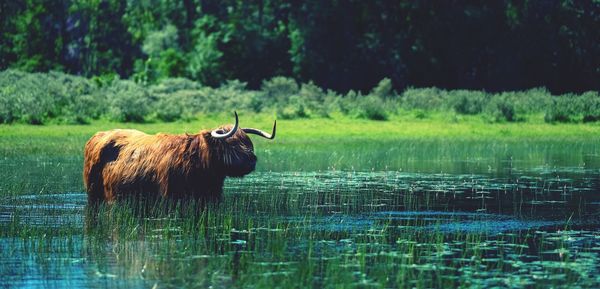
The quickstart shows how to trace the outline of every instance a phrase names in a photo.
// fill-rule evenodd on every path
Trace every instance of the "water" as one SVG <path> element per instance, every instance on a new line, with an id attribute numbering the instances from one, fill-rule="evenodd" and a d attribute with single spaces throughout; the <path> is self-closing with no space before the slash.
<path id="1" fill-rule="evenodd" d="M 80 157 L 35 154 L 24 157 L 8 154 L 0 162 L 1 189 L 0 208 L 0 253 L 0 287 L 124 287 L 128 288 L 171 287 L 361 287 L 414 287 L 425 288 L 451 286 L 519 288 L 526 287 L 600 287 L 600 213 L 600 158 L 593 143 L 545 142 L 514 143 L 478 142 L 434 143 L 415 141 L 394 145 L 387 142 L 332 146 L 327 153 L 320 147 L 312 148 L 298 144 L 287 144 L 280 150 L 259 151 L 261 169 L 245 178 L 227 180 L 224 201 L 194 214 L 166 212 L 139 214 L 124 205 L 90 213 L 86 207 L 86 195 L 81 192 Z M 318 157 L 305 158 L 312 153 Z"/>

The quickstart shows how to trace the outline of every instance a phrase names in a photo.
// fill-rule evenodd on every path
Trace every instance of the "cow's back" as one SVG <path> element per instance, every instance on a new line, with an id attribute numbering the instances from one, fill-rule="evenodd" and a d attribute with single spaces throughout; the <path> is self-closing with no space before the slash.
<path id="1" fill-rule="evenodd" d="M 90 138 L 86 144 L 84 150 L 84 164 L 83 175 L 84 185 L 88 195 L 88 200 L 91 204 L 103 200 L 111 199 L 111 195 L 107 197 L 104 186 L 103 171 L 106 165 L 117 160 L 121 147 L 126 144 L 132 139 L 147 136 L 145 133 L 135 130 L 126 130 L 119 129 L 107 131 L 99 132 Z"/>

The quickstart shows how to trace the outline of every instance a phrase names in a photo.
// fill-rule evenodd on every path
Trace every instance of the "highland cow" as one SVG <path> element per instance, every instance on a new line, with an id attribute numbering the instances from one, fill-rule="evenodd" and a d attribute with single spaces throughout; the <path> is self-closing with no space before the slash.
<path id="1" fill-rule="evenodd" d="M 271 134 L 252 128 L 238 129 L 238 116 L 235 112 L 235 124 L 220 127 L 210 131 L 205 129 L 197 134 L 183 134 L 179 135 L 163 134 L 150 135 L 137 130 L 119 129 L 95 133 L 85 145 L 83 177 L 89 203 L 110 202 L 124 198 L 145 199 L 153 199 L 162 197 L 178 200 L 187 198 L 204 201 L 221 200 L 224 181 L 226 177 L 241 177 L 254 171 L 257 159 L 253 150 L 253 145 L 247 134 L 255 134 L 271 140 L 275 137 L 276 121 Z"/>

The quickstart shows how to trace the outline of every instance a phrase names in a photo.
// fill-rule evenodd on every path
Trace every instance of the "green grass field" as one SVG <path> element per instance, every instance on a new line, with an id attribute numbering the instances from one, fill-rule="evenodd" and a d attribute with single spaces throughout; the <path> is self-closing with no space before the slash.
<path id="1" fill-rule="evenodd" d="M 350 118 L 342 115 L 335 115 L 330 118 L 278 120 L 278 141 L 286 142 L 291 141 L 308 141 L 312 138 L 328 137 L 320 141 L 325 141 L 329 138 L 356 139 L 367 139 L 371 138 L 386 139 L 447 138 L 470 139 L 493 139 L 544 138 L 551 139 L 556 138 L 561 139 L 565 138 L 586 139 L 600 138 L 600 124 L 592 123 L 585 124 L 569 123 L 550 124 L 543 122 L 543 116 L 532 116 L 530 121 L 526 122 L 506 123 L 488 123 L 477 116 L 462 116 L 442 114 L 435 114 L 425 119 L 417 119 L 409 113 L 405 115 L 394 117 L 386 121 L 376 121 Z M 233 116 L 221 114 L 214 116 L 201 116 L 196 120 L 188 122 L 126 123 L 96 121 L 88 125 L 60 125 L 52 124 L 39 126 L 22 124 L 6 125 L 0 125 L 0 135 L 4 138 L 19 137 L 57 137 L 72 138 L 89 137 L 98 131 L 119 128 L 134 128 L 149 133 L 193 133 L 203 129 L 210 129 L 222 124 L 233 123 Z M 240 115 L 240 125 L 248 127 L 254 127 L 269 131 L 276 116 L 261 114 Z"/>

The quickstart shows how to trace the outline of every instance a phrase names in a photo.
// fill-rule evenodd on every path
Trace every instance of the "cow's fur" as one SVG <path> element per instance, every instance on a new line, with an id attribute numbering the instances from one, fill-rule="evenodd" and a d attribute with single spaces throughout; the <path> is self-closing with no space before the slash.
<path id="1" fill-rule="evenodd" d="M 241 177 L 253 171 L 257 160 L 253 152 L 253 145 L 248 136 L 240 129 L 231 137 L 224 139 L 212 138 L 210 131 L 204 130 L 197 134 L 185 134 L 179 135 L 161 134 L 151 135 L 135 130 L 119 130 L 97 132 L 85 145 L 83 176 L 89 202 L 94 203 L 101 201 L 112 202 L 116 200 L 130 197 L 139 198 L 155 198 L 160 196 L 172 199 L 192 198 L 198 200 L 217 200 L 221 198 L 224 180 L 226 176 Z M 231 126 L 221 127 L 226 131 L 230 130 Z"/>

